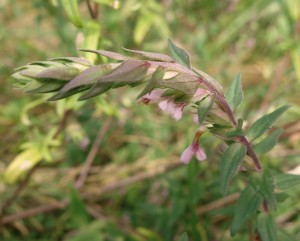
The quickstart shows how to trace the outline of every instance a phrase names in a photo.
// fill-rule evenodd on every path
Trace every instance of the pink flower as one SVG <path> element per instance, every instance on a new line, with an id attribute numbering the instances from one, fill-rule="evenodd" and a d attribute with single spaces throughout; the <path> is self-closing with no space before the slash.
<path id="1" fill-rule="evenodd" d="M 170 114 L 171 114 L 173 118 L 177 121 L 180 119 L 181 119 L 185 105 L 184 103 L 177 103 L 175 102 L 170 98 L 164 100 L 159 103 L 159 108 L 164 111 L 165 111 Z"/>
<path id="2" fill-rule="evenodd" d="M 143 102 L 145 104 L 150 104 L 154 102 L 158 102 L 158 105 L 161 110 L 171 114 L 172 117 L 177 121 L 182 118 L 183 110 L 186 104 L 184 103 L 178 103 L 174 101 L 171 97 L 163 97 L 162 95 L 164 92 L 164 90 L 160 89 L 156 89 L 141 97 L 141 102 Z"/>
<path id="3" fill-rule="evenodd" d="M 180 160 L 182 163 L 187 164 L 190 162 L 194 155 L 198 161 L 202 161 L 206 159 L 206 155 L 204 151 L 197 142 L 194 142 L 186 148 L 182 154 Z"/>
<path id="4" fill-rule="evenodd" d="M 156 89 L 147 94 L 141 97 L 141 102 L 143 102 L 145 104 L 149 104 L 151 103 L 160 101 L 162 99 L 162 95 L 164 91 L 165 90 L 160 89 Z"/>

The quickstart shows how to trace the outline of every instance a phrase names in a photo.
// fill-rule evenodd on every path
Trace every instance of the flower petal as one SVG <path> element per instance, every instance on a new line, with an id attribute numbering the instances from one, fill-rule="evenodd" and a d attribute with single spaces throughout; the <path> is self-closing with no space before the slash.
<path id="1" fill-rule="evenodd" d="M 197 151 L 196 149 L 195 155 L 197 159 L 197 160 L 202 161 L 206 159 L 206 155 L 203 149 L 199 146 L 198 145 Z"/>
<path id="2" fill-rule="evenodd" d="M 158 104 L 159 108 L 163 111 L 166 111 L 168 107 L 168 100 L 164 100 L 158 103 L 160 104 Z"/>
<path id="3" fill-rule="evenodd" d="M 177 121 L 180 119 L 181 119 L 183 112 L 183 108 L 185 107 L 181 104 L 179 105 L 178 105 L 174 108 L 174 112 L 172 114 L 173 118 Z"/>
<path id="4" fill-rule="evenodd" d="M 188 164 L 191 160 L 194 154 L 194 151 L 192 146 L 191 145 L 187 147 L 182 154 L 180 158 L 180 161 L 185 164 Z"/>

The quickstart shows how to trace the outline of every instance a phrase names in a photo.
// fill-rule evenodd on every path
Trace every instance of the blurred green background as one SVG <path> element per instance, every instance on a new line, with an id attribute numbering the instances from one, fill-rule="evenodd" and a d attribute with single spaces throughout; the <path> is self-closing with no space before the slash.
<path id="1" fill-rule="evenodd" d="M 158 110 L 157 106 L 145 106 L 135 102 L 140 89 L 120 89 L 84 102 L 77 102 L 76 97 L 54 103 L 45 102 L 45 97 L 28 95 L 12 87 L 13 83 L 10 78 L 15 68 L 33 61 L 63 56 L 83 56 L 97 63 L 109 61 L 90 54 L 79 53 L 78 48 L 103 49 L 123 53 L 122 47 L 166 53 L 168 36 L 191 53 L 193 66 L 214 76 L 226 88 L 237 74 L 241 72 L 245 98 L 237 116 L 242 116 L 250 122 L 284 104 L 291 104 L 292 108 L 275 124 L 284 128 L 278 145 L 262 159 L 264 168 L 269 168 L 275 173 L 286 172 L 299 174 L 300 152 L 300 0 L 294 0 L 213 0 L 209 1 L 183 0 L 126 0 L 122 1 L 110 0 L 79 1 L 78 18 L 74 19 L 66 9 L 64 0 L 33 0 L 29 1 L 1 0 L 0 5 L 0 94 L 0 158 L 0 205 L 12 195 L 19 183 L 6 184 L 3 173 L 14 159 L 19 164 L 13 171 L 24 177 L 31 158 L 40 163 L 24 189 L 2 213 L 2 223 L 0 227 L 0 240 L 63 240 L 67 241 L 138 240 L 179 240 L 180 233 L 187 232 L 191 240 L 249 240 L 247 227 L 238 235 L 231 239 L 228 229 L 233 211 L 232 204 L 237 198 L 237 193 L 243 185 L 243 174 L 239 174 L 234 180 L 230 194 L 223 198 L 219 191 L 219 159 L 223 144 L 206 132 L 201 142 L 208 156 L 207 161 L 199 163 L 195 160 L 186 166 L 179 164 L 180 153 L 190 144 L 197 127 L 188 116 L 177 122 Z M 282 200 L 275 214 L 280 240 L 300 240 L 300 191 L 299 187 L 277 197 Z M 73 186 L 86 162 L 91 159 L 93 163 L 86 181 L 78 192 Z"/>

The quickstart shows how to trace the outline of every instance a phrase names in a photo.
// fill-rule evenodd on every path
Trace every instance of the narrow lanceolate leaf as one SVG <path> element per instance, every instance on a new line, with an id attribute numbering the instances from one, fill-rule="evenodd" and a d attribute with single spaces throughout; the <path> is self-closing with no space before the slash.
<path id="1" fill-rule="evenodd" d="M 241 82 L 241 77 L 239 73 L 233 82 L 232 82 L 226 95 L 226 99 L 229 105 L 233 110 L 237 108 L 239 106 L 243 99 L 243 94 Z"/>
<path id="2" fill-rule="evenodd" d="M 59 57 L 50 59 L 48 60 L 53 61 L 72 62 L 75 63 L 82 65 L 88 66 L 92 66 L 92 64 L 87 60 L 83 58 L 79 57 Z"/>
<path id="3" fill-rule="evenodd" d="M 98 81 L 99 81 L 101 77 L 108 73 L 110 70 L 111 72 L 111 65 L 109 64 L 105 64 L 101 65 L 97 65 L 87 69 L 80 74 L 75 78 L 65 85 L 61 92 L 65 92 L 78 87 L 80 86 L 84 86 L 93 85 Z"/>
<path id="4" fill-rule="evenodd" d="M 78 75 L 80 71 L 76 68 L 71 66 L 58 66 L 56 67 L 51 67 L 44 70 L 36 75 L 36 78 L 41 79 L 51 79 L 68 81 L 72 79 Z"/>
<path id="5" fill-rule="evenodd" d="M 257 229 L 259 233 L 259 235 L 262 241 L 276 241 L 278 240 L 277 235 L 277 228 L 274 221 L 273 217 L 268 213 L 262 213 L 258 216 L 257 223 Z"/>
<path id="6" fill-rule="evenodd" d="M 152 75 L 151 79 L 148 81 L 145 87 L 137 97 L 137 99 L 138 99 L 150 92 L 157 86 L 158 81 L 162 79 L 165 73 L 165 71 L 163 67 L 159 66 Z"/>
<path id="7" fill-rule="evenodd" d="M 197 90 L 200 84 L 197 77 L 195 76 L 190 75 L 186 74 L 181 74 L 181 73 L 172 78 L 166 79 L 159 81 L 159 85 L 162 87 L 169 88 L 180 91 L 188 95 L 193 96 Z"/>
<path id="8" fill-rule="evenodd" d="M 149 52 L 143 51 L 134 50 L 123 48 L 126 51 L 137 54 L 150 59 L 153 60 L 164 62 L 175 62 L 175 60 L 169 56 L 167 55 L 153 52 Z"/>
<path id="9" fill-rule="evenodd" d="M 100 95 L 104 93 L 113 87 L 114 83 L 102 83 L 98 82 L 85 94 L 81 96 L 78 100 L 85 100 L 94 97 L 98 95 Z"/>
<path id="10" fill-rule="evenodd" d="M 130 59 L 130 58 L 127 57 L 121 54 L 109 51 L 101 50 L 96 50 L 84 49 L 80 49 L 80 51 L 93 53 L 98 54 L 102 56 L 103 56 L 116 60 L 122 61 Z"/>
<path id="11" fill-rule="evenodd" d="M 199 103 L 197 114 L 198 114 L 198 122 L 200 126 L 203 123 L 211 109 L 212 109 L 215 99 L 215 97 L 210 95 L 209 94 L 206 98 Z"/>
<path id="12" fill-rule="evenodd" d="M 294 187 L 295 186 L 300 184 L 300 175 L 286 174 L 280 174 L 275 176 L 274 175 L 275 182 L 275 186 L 280 189 L 283 190 Z"/>
<path id="13" fill-rule="evenodd" d="M 270 113 L 265 115 L 259 119 L 253 124 L 249 130 L 248 135 L 248 136 L 251 141 L 253 141 L 260 136 L 271 127 L 276 120 L 287 110 L 290 106 L 285 105 Z"/>
<path id="14" fill-rule="evenodd" d="M 263 197 L 271 208 L 276 209 L 276 199 L 274 191 L 275 187 L 275 183 L 274 178 L 270 172 L 269 171 L 265 171 L 262 176 L 261 180 L 258 182 L 256 182 L 257 190 Z"/>
<path id="15" fill-rule="evenodd" d="M 231 180 L 238 169 L 246 154 L 246 150 L 245 146 L 239 143 L 234 143 L 228 147 L 223 156 L 221 162 L 221 173 L 220 186 L 221 192 L 224 196 L 227 193 L 229 186 Z"/>
<path id="16" fill-rule="evenodd" d="M 282 132 L 282 129 L 278 129 L 274 131 L 268 136 L 260 142 L 254 145 L 254 147 L 253 147 L 257 155 L 258 154 L 262 154 L 266 153 L 272 149 L 275 145 L 278 139 Z"/>
<path id="17" fill-rule="evenodd" d="M 124 62 L 120 65 L 120 66 L 114 69 L 111 73 L 100 78 L 99 82 L 100 81 L 104 83 L 112 83 L 119 82 L 134 83 L 139 81 L 146 77 L 145 76 L 147 70 L 150 65 L 148 62 L 136 60 L 129 60 Z"/>
<path id="18" fill-rule="evenodd" d="M 74 225 L 78 227 L 84 225 L 88 223 L 89 219 L 89 214 L 88 214 L 83 201 L 76 189 L 70 184 L 68 186 L 70 194 L 70 202 L 69 211 L 73 221 L 72 221 Z"/>
<path id="19" fill-rule="evenodd" d="M 78 6 L 78 0 L 63 0 L 61 1 L 68 17 L 70 20 L 76 27 L 81 28 L 83 26 L 79 11 Z"/>
<path id="20" fill-rule="evenodd" d="M 81 96 L 79 100 L 83 100 L 99 95 L 103 93 L 111 88 L 116 86 L 116 88 L 127 84 L 131 84 L 139 82 L 144 79 L 148 68 L 148 65 L 141 61 L 130 60 L 123 63 L 118 67 L 111 72 L 111 73 L 100 78 L 97 82 L 87 93 L 82 96 Z"/>
<path id="21" fill-rule="evenodd" d="M 187 52 L 183 49 L 179 47 L 169 38 L 168 42 L 168 46 L 171 56 L 179 63 L 189 68 L 191 68 L 190 58 Z"/>
<path id="22" fill-rule="evenodd" d="M 64 82 L 60 81 L 52 81 L 48 82 L 45 82 L 45 84 L 43 84 L 39 87 L 33 90 L 29 91 L 26 92 L 34 94 L 42 93 L 46 93 L 55 92 L 62 88 Z"/>
<path id="23" fill-rule="evenodd" d="M 67 97 L 71 96 L 84 91 L 90 88 L 89 86 L 80 86 L 78 87 L 65 92 L 59 92 L 53 96 L 48 99 L 48 101 L 54 101 L 66 98 Z"/>
<path id="24" fill-rule="evenodd" d="M 230 227 L 230 231 L 232 236 L 236 234 L 247 220 L 248 219 L 257 212 L 257 210 L 263 199 L 261 195 L 251 186 L 247 186 L 241 194 L 239 198 L 235 207 L 233 220 Z"/>

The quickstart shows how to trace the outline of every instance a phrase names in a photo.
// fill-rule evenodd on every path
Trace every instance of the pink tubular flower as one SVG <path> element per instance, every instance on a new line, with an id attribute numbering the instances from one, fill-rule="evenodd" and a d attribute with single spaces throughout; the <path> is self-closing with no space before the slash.
<path id="1" fill-rule="evenodd" d="M 206 155 L 204 151 L 200 146 L 198 143 L 193 143 L 187 147 L 182 154 L 180 160 L 182 163 L 187 164 L 191 161 L 192 158 L 195 154 L 195 156 L 198 161 L 202 161 L 206 159 Z"/>
<path id="2" fill-rule="evenodd" d="M 141 102 L 143 102 L 145 104 L 149 104 L 154 102 L 158 102 L 162 99 L 162 95 L 164 91 L 165 90 L 160 89 L 156 89 L 147 94 L 141 97 Z"/>
<path id="3" fill-rule="evenodd" d="M 182 118 L 183 110 L 186 104 L 184 103 L 178 103 L 174 101 L 171 97 L 163 97 L 162 95 L 164 92 L 164 90 L 160 89 L 156 89 L 141 97 L 141 102 L 145 104 L 150 104 L 154 102 L 158 102 L 158 105 L 161 110 L 171 114 L 172 117 L 177 121 Z"/>
<path id="4" fill-rule="evenodd" d="M 180 158 L 180 161 L 185 164 L 188 164 L 194 156 L 195 156 L 198 161 L 202 161 L 206 159 L 206 155 L 204 151 L 200 146 L 198 143 L 200 137 L 203 133 L 203 132 L 199 130 L 195 135 L 194 139 L 191 145 L 190 145 L 185 149 Z"/>

